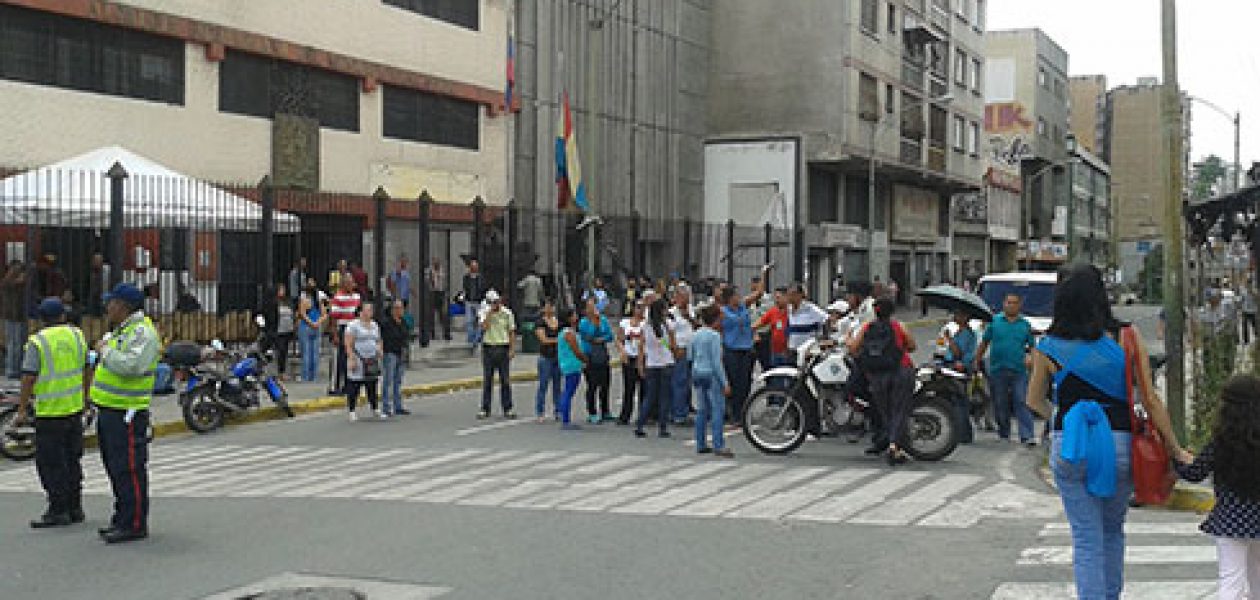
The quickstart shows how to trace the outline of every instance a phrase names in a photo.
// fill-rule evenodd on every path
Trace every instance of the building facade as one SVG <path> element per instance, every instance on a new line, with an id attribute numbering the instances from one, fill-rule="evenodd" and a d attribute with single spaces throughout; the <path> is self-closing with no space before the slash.
<path id="1" fill-rule="evenodd" d="M 827 298 L 828 285 L 838 278 L 897 280 L 906 300 L 924 280 L 941 281 L 950 272 L 952 196 L 981 189 L 980 138 L 983 94 L 985 2 L 976 0 L 867 0 L 845 3 L 816 0 L 774 4 L 757 0 L 729 0 L 713 13 L 708 129 L 711 141 L 788 138 L 798 145 L 799 159 L 789 178 L 795 183 L 791 197 L 784 198 L 800 227 L 793 243 L 799 272 L 817 297 Z M 706 212 L 737 190 L 706 190 Z"/>
<path id="2" fill-rule="evenodd" d="M 1112 169 L 1112 190 L 1115 224 L 1114 230 L 1118 248 L 1118 263 L 1122 283 L 1136 284 L 1146 256 L 1160 244 L 1163 234 L 1166 193 L 1163 120 L 1161 110 L 1162 88 L 1156 78 L 1142 78 L 1137 85 L 1116 87 L 1108 93 L 1107 110 L 1107 136 L 1102 158 Z M 1183 96 L 1182 107 L 1185 152 L 1181 169 L 1189 173 L 1190 101 Z"/>
<path id="3" fill-rule="evenodd" d="M 1071 204 L 1066 204 L 1062 226 L 1064 233 L 1063 240 L 1070 260 L 1090 263 L 1105 270 L 1115 265 L 1113 251 L 1112 236 L 1110 167 L 1072 137 L 1069 142 L 1071 170 L 1069 174 L 1069 185 L 1071 192 Z M 1060 229 L 1056 213 L 1056 230 Z"/>
<path id="4" fill-rule="evenodd" d="M 1018 258 L 1026 268 L 1036 268 L 1035 263 L 1046 262 L 1045 269 L 1066 259 L 1065 253 L 1048 253 L 1043 250 L 1051 247 L 1052 230 L 1056 198 L 1066 190 L 1068 114 L 1068 54 L 1039 28 L 987 32 L 985 37 L 987 66 L 985 101 L 985 118 L 989 166 L 1019 173 L 1022 192 Z M 996 254 L 1006 251 L 1001 246 L 1006 241 L 995 241 L 991 252 Z M 999 195 L 998 201 L 1009 201 L 1009 197 Z"/>
<path id="5" fill-rule="evenodd" d="M 1107 83 L 1105 75 L 1085 75 L 1083 76 L 1072 76 L 1069 80 L 1070 118 L 1070 130 L 1078 145 L 1096 156 L 1101 156 L 1105 143 L 1106 131 Z"/>

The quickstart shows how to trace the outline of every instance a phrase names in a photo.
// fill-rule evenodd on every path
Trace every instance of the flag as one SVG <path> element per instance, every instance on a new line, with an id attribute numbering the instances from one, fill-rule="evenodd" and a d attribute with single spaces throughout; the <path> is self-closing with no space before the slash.
<path id="1" fill-rule="evenodd" d="M 506 74 L 505 99 L 505 110 L 511 112 L 515 85 L 515 61 L 514 40 L 509 32 L 507 43 Z"/>
<path id="2" fill-rule="evenodd" d="M 571 199 L 577 207 L 584 211 L 590 210 L 585 186 L 582 180 L 576 135 L 573 125 L 568 94 L 563 92 L 555 147 L 557 172 L 556 178 L 558 197 L 558 207 L 562 209 L 567 207 Z"/>

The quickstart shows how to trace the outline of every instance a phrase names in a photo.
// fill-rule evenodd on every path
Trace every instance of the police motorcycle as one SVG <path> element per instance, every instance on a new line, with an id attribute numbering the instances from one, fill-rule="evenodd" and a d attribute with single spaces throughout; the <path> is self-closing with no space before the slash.
<path id="1" fill-rule="evenodd" d="M 797 365 L 776 367 L 760 374 L 754 383 L 755 390 L 745 404 L 742 423 L 745 436 L 752 446 L 766 454 L 788 454 L 799 448 L 810 434 L 826 437 L 846 436 L 854 443 L 872 430 L 867 412 L 874 410 L 864 392 L 849 389 L 850 374 L 857 367 L 854 359 L 848 355 L 845 345 L 827 337 L 819 337 L 808 341 L 797 350 Z M 918 370 L 906 430 L 906 438 L 899 446 L 915 459 L 922 461 L 939 461 L 950 455 L 957 446 L 959 433 L 945 389 L 937 384 L 933 370 L 925 367 Z"/>
<path id="2" fill-rule="evenodd" d="M 260 331 L 258 338 L 239 354 L 228 353 L 219 340 L 212 341 L 211 354 L 226 355 L 226 361 L 203 360 L 203 349 L 195 343 L 179 342 L 171 345 L 167 352 L 167 361 L 188 380 L 179 395 L 184 421 L 190 429 L 199 433 L 208 433 L 222 427 L 227 417 L 240 415 L 261 406 L 261 399 L 265 395 L 288 417 L 293 417 L 294 413 L 288 402 L 288 393 L 282 382 L 267 370 L 273 355 L 270 349 L 264 350 L 266 320 L 260 316 L 255 319 Z"/>

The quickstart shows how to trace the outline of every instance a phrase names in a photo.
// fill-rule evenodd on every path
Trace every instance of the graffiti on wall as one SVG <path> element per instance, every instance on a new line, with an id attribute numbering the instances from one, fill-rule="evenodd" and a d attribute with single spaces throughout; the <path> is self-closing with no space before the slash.
<path id="1" fill-rule="evenodd" d="M 1025 106 L 1017 102 L 1005 102 L 985 105 L 985 130 L 988 135 L 988 155 L 991 161 L 1000 164 L 1015 166 L 1022 160 L 1032 155 L 1032 139 L 1035 123 L 1025 115 Z"/>

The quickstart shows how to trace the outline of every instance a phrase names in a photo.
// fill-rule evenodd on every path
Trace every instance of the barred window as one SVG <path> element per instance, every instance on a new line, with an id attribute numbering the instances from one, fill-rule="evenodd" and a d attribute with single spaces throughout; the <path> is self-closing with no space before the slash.
<path id="1" fill-rule="evenodd" d="M 865 73 L 860 73 L 858 90 L 859 98 L 859 115 L 862 119 L 870 121 L 878 121 L 880 114 L 878 81 L 872 76 Z"/>
<path id="2" fill-rule="evenodd" d="M 182 41 L 114 26 L 0 4 L 0 78 L 15 81 L 180 105 L 184 103 L 185 45 Z"/>
<path id="3" fill-rule="evenodd" d="M 879 4 L 878 0 L 862 0 L 861 5 L 860 24 L 861 28 L 868 32 L 873 34 L 878 31 Z"/>
<path id="4" fill-rule="evenodd" d="M 480 107 L 477 103 L 419 91 L 384 85 L 383 134 L 387 137 L 450 146 L 474 150 L 479 149 L 480 120 Z"/>
<path id="5" fill-rule="evenodd" d="M 237 51 L 229 50 L 219 69 L 219 111 L 271 119 L 277 112 L 316 118 L 323 127 L 355 132 L 359 131 L 359 93 L 358 80 L 350 76 L 280 60 Z"/>
<path id="6" fill-rule="evenodd" d="M 383 0 L 385 4 L 413 12 L 469 29 L 479 30 L 479 16 L 480 0 Z"/>

